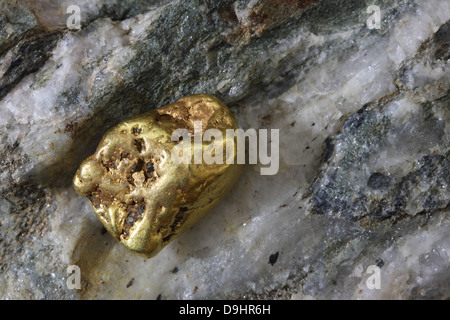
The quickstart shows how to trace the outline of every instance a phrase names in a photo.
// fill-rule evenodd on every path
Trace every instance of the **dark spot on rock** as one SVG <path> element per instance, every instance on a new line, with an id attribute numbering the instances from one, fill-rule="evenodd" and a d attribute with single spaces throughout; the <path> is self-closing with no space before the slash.
<path id="1" fill-rule="evenodd" d="M 295 121 L 291 123 L 290 126 L 293 127 L 295 126 Z"/>
<path id="2" fill-rule="evenodd" d="M 330 158 L 333 153 L 334 149 L 334 145 L 333 140 L 329 137 L 327 137 L 325 141 L 325 147 L 323 152 L 322 161 L 323 162 L 327 162 Z"/>
<path id="3" fill-rule="evenodd" d="M 442 205 L 441 201 L 435 200 L 431 194 L 425 201 L 422 205 L 425 209 L 434 209 L 441 206 Z"/>
<path id="4" fill-rule="evenodd" d="M 95 208 L 99 208 L 102 204 L 108 207 L 113 200 L 110 194 L 104 192 L 103 193 L 101 189 L 97 187 L 92 193 L 92 194 L 87 197 L 91 203 Z"/>
<path id="5" fill-rule="evenodd" d="M 269 264 L 271 264 L 273 266 L 277 261 L 279 254 L 279 252 L 275 252 L 277 253 L 270 255 L 269 260 Z"/>
<path id="6" fill-rule="evenodd" d="M 152 173 L 154 170 L 154 164 L 152 162 L 148 162 L 146 166 L 147 172 Z"/>
<path id="7" fill-rule="evenodd" d="M 145 147 L 145 143 L 143 139 L 136 139 L 134 144 L 135 144 L 136 149 L 140 154 L 143 150 L 144 152 Z"/>
<path id="8" fill-rule="evenodd" d="M 115 161 L 113 160 L 107 162 L 103 161 L 101 162 L 104 168 L 106 168 L 108 172 L 110 172 L 112 168 L 113 169 L 117 169 L 117 165 Z"/>
<path id="9" fill-rule="evenodd" d="M 145 179 L 151 179 L 152 181 L 156 179 L 156 175 L 155 177 L 154 172 L 155 171 L 153 162 L 149 161 L 151 162 L 147 162 L 144 166 L 144 171 Z"/>
<path id="10" fill-rule="evenodd" d="M 171 225 L 172 233 L 175 229 L 183 219 L 188 209 L 185 207 L 181 207 L 179 211 L 176 215 L 173 224 Z"/>
<path id="11" fill-rule="evenodd" d="M 134 179 L 130 174 L 127 178 L 128 183 L 133 186 L 135 186 L 134 181 Z"/>
<path id="12" fill-rule="evenodd" d="M 133 172 L 138 172 L 143 170 L 144 166 L 145 163 L 144 163 L 143 159 L 139 158 L 135 167 L 133 170 Z"/>
<path id="13" fill-rule="evenodd" d="M 380 258 L 379 258 L 375 260 L 375 264 L 380 268 L 382 268 L 384 265 L 384 261 Z"/>
<path id="14" fill-rule="evenodd" d="M 19 145 L 20 144 L 19 141 L 15 141 L 13 145 L 11 146 L 10 150 L 15 150 Z"/>
<path id="15" fill-rule="evenodd" d="M 350 116 L 345 122 L 344 124 L 344 128 L 346 129 L 351 133 L 357 133 L 359 128 L 366 122 L 367 122 L 367 111 L 370 105 L 371 104 L 365 104 L 364 106 L 355 113 Z"/>
<path id="16" fill-rule="evenodd" d="M 145 210 L 145 203 L 142 199 L 140 202 L 135 202 L 131 204 L 126 207 L 126 211 L 128 212 L 128 215 L 125 221 L 123 228 L 122 234 L 125 238 L 128 237 L 130 229 L 131 229 L 135 222 L 141 219 L 142 219 L 142 215 Z"/>
<path id="17" fill-rule="evenodd" d="M 210 55 L 217 54 L 218 51 L 226 49 L 230 47 L 231 45 L 225 41 L 221 40 L 218 40 L 208 48 L 208 54 Z"/>
<path id="18" fill-rule="evenodd" d="M 371 188 L 374 189 L 384 189 L 390 186 L 391 184 L 391 178 L 388 176 L 384 174 L 377 172 L 375 172 L 369 177 L 367 185 Z"/>
<path id="19" fill-rule="evenodd" d="M 102 160 L 102 164 L 107 170 L 108 172 L 109 170 L 109 165 L 103 161 Z"/>
<path id="20" fill-rule="evenodd" d="M 163 238 L 162 239 L 163 242 L 167 242 L 168 241 L 175 235 L 175 231 L 178 226 L 179 226 L 185 215 L 185 214 L 188 210 L 188 208 L 186 207 L 181 207 L 178 212 L 175 216 L 173 223 L 170 225 L 171 233 L 166 236 Z"/>
<path id="21" fill-rule="evenodd" d="M 174 274 L 178 273 L 179 269 L 178 267 L 175 267 L 170 271 Z"/>
<path id="22" fill-rule="evenodd" d="M 132 133 L 133 135 L 137 135 L 141 133 L 142 131 L 141 129 L 137 127 L 133 127 L 132 129 Z"/>
<path id="23" fill-rule="evenodd" d="M 222 6 L 219 11 L 221 18 L 226 21 L 234 22 L 234 23 L 238 22 L 238 17 L 237 19 L 236 13 L 232 4 L 226 4 Z"/>
<path id="24" fill-rule="evenodd" d="M 434 39 L 435 45 L 436 47 L 434 56 L 436 60 L 437 59 L 445 61 L 449 59 L 450 57 L 450 21 L 449 21 L 445 24 L 443 24 L 435 34 Z"/>
<path id="25" fill-rule="evenodd" d="M 133 277 L 126 286 L 126 288 L 128 288 L 132 286 L 134 284 L 135 280 Z"/>
<path id="26" fill-rule="evenodd" d="M 314 195 L 311 201 L 313 202 L 313 212 L 316 214 L 323 214 L 327 212 L 333 205 L 333 198 L 329 196 L 326 190 L 320 189 L 314 194 Z"/>
<path id="27" fill-rule="evenodd" d="M 104 226 L 101 230 L 101 234 L 103 235 L 107 233 L 107 230 Z"/>
<path id="28" fill-rule="evenodd" d="M 311 126 L 315 126 L 315 125 L 314 121 L 311 125 Z"/>
<path id="29" fill-rule="evenodd" d="M 162 296 L 163 295 L 159 294 L 156 299 L 157 300 L 162 300 Z"/>
<path id="30" fill-rule="evenodd" d="M 74 121 L 75 122 L 70 122 L 65 126 L 64 131 L 65 133 L 69 133 L 72 138 L 74 137 L 79 126 L 78 122 Z"/>
<path id="31" fill-rule="evenodd" d="M 437 32 L 436 32 L 434 37 L 436 42 L 450 42 L 450 22 L 447 22 L 440 27 Z"/>

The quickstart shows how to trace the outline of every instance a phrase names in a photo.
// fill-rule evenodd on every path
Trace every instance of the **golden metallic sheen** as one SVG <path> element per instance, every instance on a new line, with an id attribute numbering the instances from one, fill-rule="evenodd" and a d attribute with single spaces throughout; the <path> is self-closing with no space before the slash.
<path id="1" fill-rule="evenodd" d="M 234 164 L 193 164 L 174 164 L 171 159 L 171 151 L 180 141 L 172 141 L 172 132 L 178 128 L 187 129 L 192 137 L 194 132 L 194 121 L 202 121 L 202 133 L 211 128 L 219 129 L 225 138 L 225 129 L 238 129 L 237 123 L 229 109 L 215 97 L 208 95 L 191 95 L 164 107 L 127 119 L 108 131 L 101 141 L 95 153 L 82 162 L 73 180 L 74 189 L 81 195 L 89 198 L 97 216 L 109 232 L 128 249 L 146 258 L 153 257 L 172 240 L 189 228 L 200 219 L 224 197 L 238 179 L 242 171 L 242 165 L 236 164 L 236 143 L 234 149 Z M 212 142 L 202 142 L 203 150 Z M 226 138 L 222 142 L 225 151 Z"/>

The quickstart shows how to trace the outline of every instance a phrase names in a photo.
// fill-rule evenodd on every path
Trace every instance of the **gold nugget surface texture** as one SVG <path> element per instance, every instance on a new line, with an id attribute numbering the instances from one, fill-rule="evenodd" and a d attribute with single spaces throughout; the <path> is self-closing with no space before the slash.
<path id="1" fill-rule="evenodd" d="M 238 129 L 237 123 L 229 109 L 215 97 L 208 95 L 192 95 L 181 99 L 174 103 L 125 120 L 108 131 L 103 137 L 94 154 L 83 161 L 73 180 L 74 189 L 81 195 L 89 199 L 97 216 L 109 232 L 128 249 L 146 258 L 153 257 L 171 241 L 198 221 L 226 195 L 238 179 L 242 171 L 242 166 L 236 163 L 236 142 L 231 149 L 231 155 L 234 159 L 233 163 L 225 160 L 221 163 L 206 164 L 203 160 L 200 164 L 194 161 L 194 146 L 190 157 L 191 161 L 175 162 L 172 156 L 172 149 L 186 140 L 181 138 L 177 141 L 172 141 L 172 134 L 177 128 L 189 132 L 189 139 L 195 140 L 196 128 L 203 134 L 207 129 L 218 129 L 223 135 L 223 140 L 210 138 L 211 142 L 202 142 L 200 148 L 213 154 L 223 147 L 223 154 L 226 154 L 226 129 Z M 180 155 L 189 155 L 189 153 L 183 154 L 187 149 L 181 149 Z M 211 152 L 211 144 L 214 143 L 215 149 Z M 217 147 L 217 141 L 222 141 L 222 145 Z"/>

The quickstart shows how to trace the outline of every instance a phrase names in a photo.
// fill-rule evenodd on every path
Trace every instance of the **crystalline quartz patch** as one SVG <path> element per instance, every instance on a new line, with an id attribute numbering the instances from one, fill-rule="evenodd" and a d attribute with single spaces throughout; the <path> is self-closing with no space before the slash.
<path id="1" fill-rule="evenodd" d="M 83 161 L 73 180 L 74 188 L 79 194 L 88 198 L 92 205 L 97 216 L 109 232 L 128 249 L 146 258 L 152 257 L 171 241 L 198 221 L 225 196 L 238 179 L 242 171 L 242 165 L 236 164 L 237 150 L 235 142 L 234 147 L 234 163 L 194 164 L 194 160 L 187 164 L 175 164 L 171 157 L 172 150 L 180 141 L 172 141 L 172 133 L 177 129 L 187 129 L 193 138 L 194 122 L 202 121 L 202 134 L 208 129 L 214 128 L 220 130 L 225 138 L 226 129 L 238 129 L 237 124 L 230 110 L 215 97 L 208 95 L 191 95 L 164 107 L 127 119 L 108 131 L 101 141 L 95 153 Z M 227 140 L 223 138 L 223 147 L 225 151 Z M 202 147 L 203 151 L 208 144 L 203 141 Z"/>

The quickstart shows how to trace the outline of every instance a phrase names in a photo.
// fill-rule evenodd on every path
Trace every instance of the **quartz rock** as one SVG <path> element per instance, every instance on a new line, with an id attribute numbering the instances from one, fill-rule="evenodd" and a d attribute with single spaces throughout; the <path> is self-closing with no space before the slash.
<path id="1" fill-rule="evenodd" d="M 48 1 L 5 1 L 1 2 L 0 49 L 0 223 L 0 296 L 4 299 L 86 299 L 113 298 L 160 299 L 283 298 L 445 299 L 450 296 L 448 199 L 449 143 L 449 34 L 450 4 L 445 0 L 325 1 L 282 1 L 264 0 L 176 1 L 69 1 L 81 8 L 81 30 L 69 30 L 66 25 L 68 0 L 51 6 Z M 83 159 L 92 154 L 105 132 L 125 119 L 196 93 L 214 94 L 231 108 L 241 129 L 280 129 L 279 172 L 272 176 L 260 176 L 261 163 L 246 165 L 240 181 L 213 211 L 192 228 L 170 243 L 158 256 L 147 260 L 129 253 L 103 229 L 86 198 L 78 196 L 71 186 L 72 178 Z M 381 288 L 375 291 L 366 285 L 368 268 L 381 262 Z M 67 287 L 67 266 L 76 265 L 81 269 L 81 291 Z M 382 15 L 380 29 L 368 29 L 368 4 L 379 5 Z"/>

